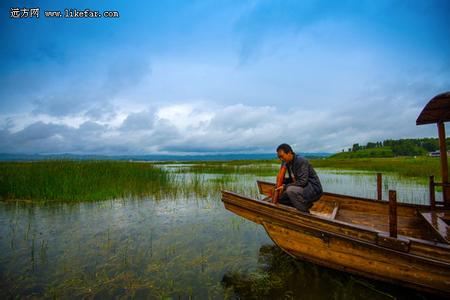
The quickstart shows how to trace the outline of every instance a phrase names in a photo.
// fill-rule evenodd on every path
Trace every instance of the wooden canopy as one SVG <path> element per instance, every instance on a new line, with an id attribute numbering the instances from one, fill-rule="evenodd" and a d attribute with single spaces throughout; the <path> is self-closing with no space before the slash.
<path id="1" fill-rule="evenodd" d="M 443 193 L 444 207 L 450 208 L 450 186 L 448 178 L 448 165 L 446 143 L 445 122 L 450 121 L 450 91 L 436 96 L 428 102 L 417 119 L 415 124 L 419 125 L 436 123 L 437 124 L 439 139 L 440 157 L 442 181 Z"/>
<path id="2" fill-rule="evenodd" d="M 438 95 L 429 101 L 420 114 L 416 121 L 416 124 L 419 125 L 445 122 L 450 121 L 450 92 L 446 92 Z"/>

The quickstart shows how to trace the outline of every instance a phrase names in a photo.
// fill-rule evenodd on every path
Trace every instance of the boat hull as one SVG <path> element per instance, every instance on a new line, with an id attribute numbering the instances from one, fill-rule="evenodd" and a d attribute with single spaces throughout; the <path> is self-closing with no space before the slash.
<path id="1" fill-rule="evenodd" d="M 293 257 L 343 271 L 364 276 L 446 296 L 450 295 L 450 248 L 446 245 L 401 237 L 393 239 L 379 231 L 351 225 L 324 217 L 299 212 L 283 205 L 275 205 L 271 203 L 245 197 L 231 192 L 223 191 L 222 198 L 225 208 L 247 219 L 262 225 L 275 244 Z"/>

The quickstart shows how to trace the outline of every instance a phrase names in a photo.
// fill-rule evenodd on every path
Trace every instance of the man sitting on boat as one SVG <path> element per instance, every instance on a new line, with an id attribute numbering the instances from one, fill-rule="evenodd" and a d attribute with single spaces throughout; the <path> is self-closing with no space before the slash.
<path id="1" fill-rule="evenodd" d="M 282 144 L 277 147 L 277 154 L 287 169 L 289 177 L 284 180 L 284 184 L 279 188 L 281 195 L 279 203 L 293 206 L 303 212 L 308 212 L 314 202 L 320 198 L 323 192 L 319 178 L 312 166 L 306 159 L 294 153 L 290 145 L 286 144 Z"/>

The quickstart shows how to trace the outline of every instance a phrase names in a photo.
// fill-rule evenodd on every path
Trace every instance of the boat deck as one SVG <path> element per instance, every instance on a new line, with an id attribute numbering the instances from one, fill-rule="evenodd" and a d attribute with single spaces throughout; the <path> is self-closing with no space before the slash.
<path id="1" fill-rule="evenodd" d="M 382 232 L 389 232 L 389 224 L 388 203 L 383 201 L 378 203 L 372 201 L 362 204 L 350 198 L 344 198 L 326 194 L 318 201 L 314 205 L 310 211 L 311 214 L 329 219 L 365 227 Z M 450 235 L 449 227 L 445 220 L 450 223 L 450 213 L 445 213 L 423 212 L 416 208 L 405 206 L 399 206 L 397 221 L 398 231 L 399 235 L 435 242 L 440 242 L 449 243 Z"/>

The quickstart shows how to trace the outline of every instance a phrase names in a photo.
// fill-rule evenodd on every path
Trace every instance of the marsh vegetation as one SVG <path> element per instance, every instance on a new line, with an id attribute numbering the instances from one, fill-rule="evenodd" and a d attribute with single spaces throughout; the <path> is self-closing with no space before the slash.
<path id="1" fill-rule="evenodd" d="M 54 161 L 38 163 L 0 163 L 2 199 L 0 203 L 0 297 L 45 297 L 49 298 L 90 297 L 104 298 L 121 297 L 161 299 L 166 298 L 238 298 L 242 299 L 281 298 L 357 299 L 363 297 L 368 299 L 417 298 L 428 297 L 416 292 L 350 275 L 294 260 L 274 246 L 262 227 L 238 217 L 225 210 L 220 200 L 220 189 L 227 189 L 254 197 L 258 196 L 255 180 L 273 181 L 279 167 L 278 160 L 265 161 L 203 162 L 187 163 L 101 162 Z M 371 171 L 347 171 L 319 168 L 318 172 L 326 191 L 345 193 L 368 197 L 375 196 L 375 173 Z M 395 187 L 399 192 L 399 198 L 417 202 L 427 201 L 427 188 L 419 179 L 400 177 L 394 174 L 385 174 L 383 191 Z"/>
<path id="2" fill-rule="evenodd" d="M 54 161 L 24 162 L 0 162 L 0 200 L 21 200 L 38 202 L 53 201 L 91 201 L 133 197 L 151 196 L 157 198 L 186 196 L 191 194 L 204 195 L 214 193 L 225 187 L 238 188 L 237 182 L 244 180 L 249 176 L 266 177 L 272 177 L 278 172 L 279 164 L 278 160 L 216 162 L 162 163 L 111 161 L 79 161 L 58 160 Z M 425 184 L 429 175 L 436 175 L 436 180 L 440 180 L 439 171 L 439 159 L 424 157 L 404 157 L 402 158 L 352 159 L 321 159 L 311 160 L 314 167 L 319 168 L 341 170 L 357 170 L 377 172 L 384 172 L 410 178 Z M 257 191 L 253 189 L 252 196 Z"/>

